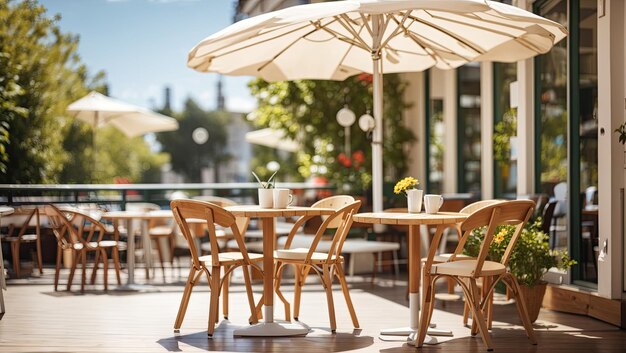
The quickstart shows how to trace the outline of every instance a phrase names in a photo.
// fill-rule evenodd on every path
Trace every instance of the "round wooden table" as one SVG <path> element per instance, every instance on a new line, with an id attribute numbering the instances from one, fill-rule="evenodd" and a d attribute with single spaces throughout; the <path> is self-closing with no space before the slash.
<path id="1" fill-rule="evenodd" d="M 226 210 L 230 211 L 235 217 L 243 217 L 256 218 L 260 219 L 262 223 L 263 239 L 263 251 L 264 257 L 263 261 L 264 303 L 264 322 L 233 331 L 235 336 L 287 336 L 306 335 L 309 330 L 305 327 L 298 324 L 287 324 L 274 322 L 273 314 L 274 286 L 274 260 L 273 256 L 276 242 L 275 235 L 275 218 L 280 217 L 305 216 L 330 215 L 336 211 L 332 209 L 304 207 L 297 207 L 293 206 L 283 209 L 262 208 L 257 205 L 238 205 L 226 207 Z"/>
<path id="2" fill-rule="evenodd" d="M 420 234 L 419 226 L 424 225 L 433 225 L 437 226 L 435 235 L 429 249 L 429 256 L 434 256 L 438 246 L 438 242 L 444 230 L 449 227 L 465 220 L 468 215 L 466 214 L 451 212 L 439 212 L 435 214 L 415 213 L 379 212 L 375 213 L 360 213 L 353 216 L 354 221 L 363 223 L 393 225 L 405 225 L 409 227 L 408 240 L 408 256 L 409 264 L 408 268 L 409 286 L 409 300 L 410 318 L 409 327 L 389 329 L 381 331 L 381 335 L 406 336 L 410 344 L 415 341 L 417 337 L 417 330 L 419 326 L 419 309 L 420 303 L 419 290 L 421 275 L 421 251 L 419 238 Z M 427 336 L 425 343 L 435 343 L 435 339 Z M 436 333 L 450 335 L 444 331 Z M 429 333 L 435 333 L 429 330 Z"/>
<path id="3" fill-rule="evenodd" d="M 133 220 L 137 220 L 141 221 L 141 235 L 143 239 L 145 259 L 146 259 L 146 277 L 149 278 L 149 270 L 152 266 L 151 261 L 151 242 L 148 235 L 148 221 L 152 219 L 173 219 L 173 214 L 171 210 L 156 210 L 147 212 L 139 211 L 112 211 L 104 213 L 101 218 L 113 221 L 125 221 L 128 234 L 128 248 L 127 253 L 128 279 L 127 284 L 119 289 L 133 290 L 146 289 L 139 286 L 135 286 L 134 280 L 135 258 L 135 240 L 133 235 Z"/>

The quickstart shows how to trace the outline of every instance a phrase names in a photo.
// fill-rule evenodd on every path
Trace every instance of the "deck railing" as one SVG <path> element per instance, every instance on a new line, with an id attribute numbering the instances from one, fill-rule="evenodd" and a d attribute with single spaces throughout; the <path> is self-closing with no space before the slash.
<path id="1" fill-rule="evenodd" d="M 177 183 L 175 184 L 0 184 L 0 204 L 13 206 L 28 205 L 38 205 L 50 203 L 63 203 L 78 204 L 95 203 L 101 205 L 109 205 L 113 208 L 124 209 L 127 202 L 148 202 L 163 205 L 168 205 L 173 192 L 183 192 L 189 196 L 210 195 L 232 198 L 240 202 L 255 202 L 257 195 L 258 183 Z M 279 183 L 275 186 L 292 189 L 296 195 L 306 198 L 315 197 L 316 191 L 333 190 L 335 186 L 306 183 Z"/>

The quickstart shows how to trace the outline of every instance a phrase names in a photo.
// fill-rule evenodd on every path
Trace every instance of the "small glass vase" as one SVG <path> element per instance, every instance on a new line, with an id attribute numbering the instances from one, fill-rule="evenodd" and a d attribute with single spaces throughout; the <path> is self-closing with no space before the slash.
<path id="1" fill-rule="evenodd" d="M 408 212 L 411 213 L 420 213 L 422 208 L 423 191 L 419 189 L 408 189 L 407 192 Z"/>

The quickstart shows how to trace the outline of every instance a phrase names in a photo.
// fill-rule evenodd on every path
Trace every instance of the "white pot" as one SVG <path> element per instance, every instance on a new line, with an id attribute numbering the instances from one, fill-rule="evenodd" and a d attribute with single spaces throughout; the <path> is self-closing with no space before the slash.
<path id="1" fill-rule="evenodd" d="M 422 206 L 422 201 L 423 191 L 418 189 L 408 189 L 407 192 L 408 212 L 411 213 L 417 213 L 421 212 Z"/>
<path id="2" fill-rule="evenodd" d="M 258 190 L 259 206 L 262 208 L 273 208 L 273 189 L 266 189 L 260 188 Z"/>

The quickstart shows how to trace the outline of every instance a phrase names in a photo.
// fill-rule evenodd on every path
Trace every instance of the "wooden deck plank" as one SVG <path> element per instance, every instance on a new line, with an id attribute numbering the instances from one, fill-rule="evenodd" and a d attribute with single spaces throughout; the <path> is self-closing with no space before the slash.
<path id="1" fill-rule="evenodd" d="M 381 341 L 378 336 L 380 329 L 407 325 L 409 319 L 408 304 L 405 300 L 406 280 L 393 281 L 389 278 L 379 278 L 372 287 L 368 278 L 351 280 L 351 294 L 363 329 L 354 331 L 339 285 L 334 287 L 338 331 L 336 335 L 330 334 L 325 298 L 321 286 L 315 283 L 307 284 L 303 293 L 300 319 L 314 330 L 305 337 L 271 338 L 234 338 L 231 333 L 237 326 L 246 324 L 248 313 L 243 285 L 234 284 L 231 290 L 230 322 L 221 322 L 211 340 L 206 335 L 209 294 L 207 287 L 200 284 L 192 295 L 188 311 L 179 334 L 175 334 L 172 329 L 183 287 L 180 283 L 162 285 L 157 274 L 153 293 L 103 292 L 100 286 L 92 287 L 84 294 L 53 291 L 52 285 L 42 279 L 36 284 L 11 284 L 5 294 L 7 312 L 0 322 L 0 352 L 102 352 L 107 353 L 130 352 L 213 351 L 236 352 L 416 352 L 415 348 L 400 341 Z M 542 310 L 536 326 L 539 346 L 529 344 L 517 318 L 514 304 L 498 300 L 494 312 L 493 342 L 496 350 L 506 352 L 623 352 L 626 345 L 626 332 L 606 323 L 588 317 Z M 470 337 L 469 329 L 461 325 L 462 302 L 439 302 L 433 319 L 440 328 L 450 328 L 454 333 L 454 337 L 444 337 L 441 344 L 421 348 L 422 352 L 485 352 L 485 347 L 479 337 Z M 282 304 L 275 300 L 275 318 L 279 320 L 284 317 Z M 287 298 L 291 300 L 293 294 L 288 284 L 283 286 Z M 261 286 L 255 285 L 255 297 L 260 298 Z"/>

